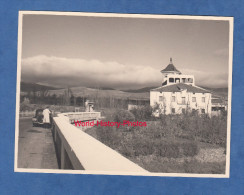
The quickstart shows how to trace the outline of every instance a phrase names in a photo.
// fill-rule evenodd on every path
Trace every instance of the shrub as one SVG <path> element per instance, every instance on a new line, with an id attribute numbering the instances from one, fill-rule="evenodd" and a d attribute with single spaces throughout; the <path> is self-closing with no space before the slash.
<path id="1" fill-rule="evenodd" d="M 115 149 L 116 147 L 120 145 L 121 139 L 122 135 L 121 137 L 121 132 L 117 131 L 114 127 L 98 126 L 96 130 L 97 137 L 100 141 L 106 145 Z"/>
<path id="2" fill-rule="evenodd" d="M 225 115 L 210 117 L 206 115 L 200 116 L 201 115 L 196 115 L 189 113 L 191 114 L 179 115 L 161 115 L 160 118 L 161 128 L 164 133 L 167 137 L 177 137 L 184 138 L 190 140 L 198 140 L 204 142 L 213 144 L 217 144 L 224 147 L 226 146 L 227 121 L 227 117 Z"/>
<path id="3" fill-rule="evenodd" d="M 137 108 L 132 109 L 131 111 L 134 115 L 136 120 L 140 121 L 145 120 L 150 120 L 154 117 L 152 117 L 153 108 L 149 105 L 144 105 L 146 106 L 140 106 Z"/>
<path id="4" fill-rule="evenodd" d="M 134 140 L 132 146 L 133 144 L 133 148 L 135 152 L 135 155 L 138 156 L 140 155 L 145 156 L 153 154 L 155 150 L 155 146 L 152 144 L 152 140 L 147 139 L 143 138 L 138 139 Z"/>
<path id="5" fill-rule="evenodd" d="M 136 155 L 134 149 L 130 146 L 124 145 L 118 148 L 120 149 L 118 149 L 121 153 L 123 155 L 127 157 L 132 157 Z"/>
<path id="6" fill-rule="evenodd" d="M 124 120 L 131 121 L 135 121 L 135 117 L 130 111 L 124 110 L 117 110 L 119 111 L 115 111 L 114 116 L 114 121 L 117 122 L 123 122 Z"/>
<path id="7" fill-rule="evenodd" d="M 193 142 L 185 142 L 181 144 L 182 152 L 184 156 L 190 156 L 190 157 L 194 156 L 198 154 L 199 150 L 197 143 Z"/>
<path id="8" fill-rule="evenodd" d="M 35 109 L 34 106 L 35 105 L 30 104 L 28 100 L 27 102 L 26 100 L 20 103 L 20 111 L 33 111 Z"/>
<path id="9" fill-rule="evenodd" d="M 154 146 L 157 148 L 156 154 L 159 155 L 157 156 L 172 158 L 176 158 L 180 157 L 180 147 L 179 147 L 180 145 L 176 143 L 169 143 L 161 142 Z"/>

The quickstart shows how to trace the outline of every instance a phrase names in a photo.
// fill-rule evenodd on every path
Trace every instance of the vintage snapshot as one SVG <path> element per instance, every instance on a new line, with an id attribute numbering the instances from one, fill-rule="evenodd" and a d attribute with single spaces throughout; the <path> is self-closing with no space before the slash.
<path id="1" fill-rule="evenodd" d="M 81 174 L 135 175 L 148 176 L 210 177 L 229 177 L 230 155 L 232 67 L 233 33 L 233 17 L 158 15 L 89 13 L 67 12 L 19 11 L 18 58 L 16 100 L 15 166 L 15 172 L 67 173 Z"/>

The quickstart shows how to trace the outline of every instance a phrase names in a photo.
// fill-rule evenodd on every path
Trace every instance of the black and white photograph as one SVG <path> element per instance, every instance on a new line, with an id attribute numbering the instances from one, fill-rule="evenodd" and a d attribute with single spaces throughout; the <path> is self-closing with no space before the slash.
<path id="1" fill-rule="evenodd" d="M 204 177 L 229 177 L 230 157 L 231 109 L 233 30 L 233 17 L 169 15 L 126 14 L 106 13 L 32 11 L 19 11 L 18 52 L 15 133 L 15 172 L 22 172 L 123 175 Z"/>

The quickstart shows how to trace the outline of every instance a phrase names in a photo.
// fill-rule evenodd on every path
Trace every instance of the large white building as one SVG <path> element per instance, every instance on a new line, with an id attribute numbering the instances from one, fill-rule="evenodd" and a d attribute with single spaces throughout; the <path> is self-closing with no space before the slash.
<path id="1" fill-rule="evenodd" d="M 193 75 L 183 75 L 180 71 L 176 69 L 172 62 L 172 58 L 170 58 L 170 63 L 165 69 L 161 70 L 162 76 L 163 74 L 162 86 L 151 90 L 150 93 L 150 105 L 153 107 L 159 104 L 159 108 L 157 111 L 156 115 L 161 113 L 164 114 L 179 114 L 184 113 L 188 111 L 195 111 L 201 114 L 211 114 L 212 105 L 211 101 L 212 97 L 211 92 L 195 85 L 195 79 Z"/>

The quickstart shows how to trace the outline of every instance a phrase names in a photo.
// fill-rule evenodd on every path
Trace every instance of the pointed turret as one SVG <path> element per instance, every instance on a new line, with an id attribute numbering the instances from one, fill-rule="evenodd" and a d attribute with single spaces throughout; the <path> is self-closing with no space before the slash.
<path id="1" fill-rule="evenodd" d="M 173 66 L 172 58 L 170 58 L 170 62 L 166 68 L 162 70 L 161 69 L 161 73 L 165 74 L 166 72 L 166 74 L 170 73 L 175 74 L 181 74 L 181 72 L 175 68 L 174 64 Z"/>

